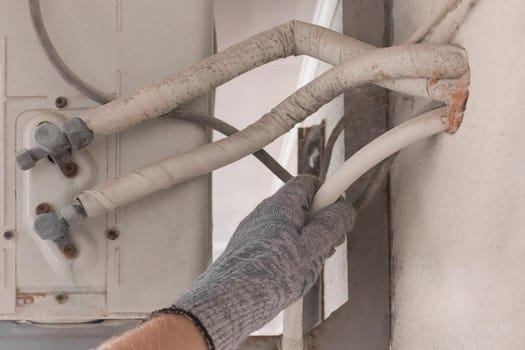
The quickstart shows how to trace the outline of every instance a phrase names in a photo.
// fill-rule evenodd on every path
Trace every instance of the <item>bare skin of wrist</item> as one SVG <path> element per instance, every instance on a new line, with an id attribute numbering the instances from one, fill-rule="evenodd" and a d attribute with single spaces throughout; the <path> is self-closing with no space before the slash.
<path id="1" fill-rule="evenodd" d="M 201 334 L 193 322 L 182 316 L 174 315 L 163 315 L 154 318 L 133 330 L 126 333 L 101 345 L 98 350 L 163 350 L 167 349 L 172 350 L 207 350 L 206 344 Z"/>

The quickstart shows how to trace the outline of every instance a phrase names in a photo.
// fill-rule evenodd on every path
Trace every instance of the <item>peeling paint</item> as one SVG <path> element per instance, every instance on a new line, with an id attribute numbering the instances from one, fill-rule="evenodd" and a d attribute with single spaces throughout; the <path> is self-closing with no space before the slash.
<path id="1" fill-rule="evenodd" d="M 454 91 L 452 92 L 451 96 L 451 100 L 449 104 L 447 117 L 449 125 L 448 132 L 453 133 L 457 132 L 462 122 L 467 101 L 469 92 L 468 87 L 469 89 L 470 78 L 468 72 L 459 80 Z"/>
<path id="2" fill-rule="evenodd" d="M 16 301 L 17 307 L 21 307 L 33 304 L 37 298 L 43 298 L 47 297 L 47 293 L 17 293 Z"/>

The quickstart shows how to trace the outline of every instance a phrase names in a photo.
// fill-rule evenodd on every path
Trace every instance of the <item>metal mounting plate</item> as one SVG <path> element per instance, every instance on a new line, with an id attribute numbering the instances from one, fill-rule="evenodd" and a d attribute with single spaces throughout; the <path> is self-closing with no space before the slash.
<path id="1" fill-rule="evenodd" d="M 31 26 L 26 2 L 11 0 L 0 3 L 0 229 L 14 233 L 14 239 L 5 240 L 0 234 L 0 320 L 30 320 L 44 322 L 73 322 L 97 319 L 122 319 L 143 317 L 155 309 L 172 303 L 207 265 L 211 255 L 210 228 L 210 178 L 205 176 L 88 222 L 73 233 L 80 255 L 72 261 L 64 261 L 53 244 L 38 240 L 31 229 L 36 206 L 44 201 L 57 210 L 70 203 L 75 194 L 114 177 L 171 154 L 189 150 L 210 140 L 208 131 L 196 126 L 166 118 L 152 121 L 118 135 L 97 138 L 91 146 L 74 154 L 79 170 L 77 176 L 67 179 L 48 160 L 41 160 L 34 169 L 24 172 L 15 166 L 15 151 L 32 146 L 31 130 L 41 121 L 52 119 L 61 124 L 60 116 L 49 114 L 56 111 L 70 119 L 95 105 L 67 85 L 54 70 L 44 55 Z M 189 5 L 183 1 L 157 1 L 154 7 L 131 1 L 90 1 L 82 5 L 64 0 L 49 0 L 41 3 L 48 30 L 59 52 L 77 74 L 104 91 L 125 94 L 152 81 L 177 71 L 207 56 L 211 50 L 211 2 L 198 0 Z M 201 113 L 209 113 L 209 98 L 195 100 L 189 107 Z M 121 235 L 115 240 L 106 239 L 106 231 L 115 226 Z M 68 104 L 57 110 L 55 104 L 57 97 L 65 97 Z"/>

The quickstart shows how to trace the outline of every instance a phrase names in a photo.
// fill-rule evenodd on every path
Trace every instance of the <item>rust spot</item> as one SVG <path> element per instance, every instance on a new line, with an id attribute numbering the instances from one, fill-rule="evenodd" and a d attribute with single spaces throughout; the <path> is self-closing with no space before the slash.
<path id="1" fill-rule="evenodd" d="M 382 70 L 379 70 L 376 75 L 378 77 L 385 80 L 389 80 L 392 79 L 391 75 L 390 75 L 386 73 Z"/>
<path id="2" fill-rule="evenodd" d="M 432 77 L 429 81 L 429 85 L 432 86 L 436 84 L 437 84 L 438 80 L 442 78 L 445 75 L 446 71 L 445 67 L 441 66 L 437 66 L 432 72 Z"/>
<path id="3" fill-rule="evenodd" d="M 35 211 L 36 215 L 39 215 L 52 212 L 53 211 L 52 206 L 48 203 L 41 203 L 36 206 Z"/>
<path id="4" fill-rule="evenodd" d="M 77 257 L 78 253 L 78 251 L 75 245 L 71 243 L 67 243 L 69 244 L 65 244 L 62 248 L 62 252 L 66 258 L 71 259 L 73 259 Z"/>
<path id="5" fill-rule="evenodd" d="M 48 295 L 44 293 L 17 293 L 16 301 L 16 305 L 20 307 L 30 305 L 34 303 L 36 298 L 44 298 Z"/>
<path id="6" fill-rule="evenodd" d="M 444 77 L 447 71 L 446 67 L 445 67 L 442 65 L 437 65 L 432 72 L 432 77 L 436 79 L 439 79 Z"/>
<path id="7" fill-rule="evenodd" d="M 71 162 L 64 163 L 60 168 L 62 172 L 67 178 L 71 178 L 75 177 L 78 173 L 78 165 L 74 162 L 71 161 Z"/>
<path id="8" fill-rule="evenodd" d="M 455 133 L 459 128 L 462 122 L 468 96 L 469 90 L 468 91 L 469 83 L 469 75 L 465 75 L 460 78 L 451 96 L 451 100 L 448 107 L 448 112 L 447 116 L 449 124 L 448 133 Z"/>

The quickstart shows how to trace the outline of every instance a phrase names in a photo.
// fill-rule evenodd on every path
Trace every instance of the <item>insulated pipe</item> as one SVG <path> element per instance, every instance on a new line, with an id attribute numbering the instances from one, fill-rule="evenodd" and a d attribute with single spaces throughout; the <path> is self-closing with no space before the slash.
<path id="1" fill-rule="evenodd" d="M 230 136 L 240 131 L 237 128 L 227 123 L 220 119 L 206 115 L 199 114 L 189 111 L 176 110 L 175 112 L 166 115 L 176 119 L 195 124 L 211 128 L 221 133 L 226 136 Z M 255 157 L 279 179 L 285 184 L 294 177 L 284 168 L 267 152 L 262 149 L 252 154 Z"/>
<path id="2" fill-rule="evenodd" d="M 417 30 L 406 42 L 408 44 L 412 44 L 420 42 L 428 35 L 446 18 L 449 13 L 457 7 L 462 0 L 447 0 L 445 4 L 441 7 L 437 9 L 431 17 L 425 22 Z"/>
<path id="3" fill-rule="evenodd" d="M 369 82 L 384 79 L 415 78 L 420 77 L 442 79 L 456 79 L 467 71 L 465 52 L 460 48 L 444 45 L 414 45 L 412 46 L 401 46 L 375 50 L 352 59 L 328 71 L 290 96 L 256 122 L 243 130 L 229 137 L 199 147 L 194 150 L 169 157 L 126 175 L 112 180 L 93 189 L 80 194 L 77 198 L 82 204 L 88 217 L 94 217 L 132 202 L 158 191 L 207 173 L 240 159 L 262 148 L 292 128 L 296 123 L 300 122 L 347 89 Z"/>
<path id="4" fill-rule="evenodd" d="M 74 88 L 81 93 L 92 100 L 100 104 L 105 104 L 115 99 L 115 96 L 102 92 L 85 81 L 73 72 L 58 53 L 51 40 L 48 33 L 43 20 L 40 4 L 40 0 L 28 0 L 31 20 L 40 43 L 50 62 L 62 78 Z M 229 137 L 240 130 L 219 119 L 209 116 L 202 115 L 191 112 L 177 110 L 172 116 L 177 119 L 199 124 L 209 127 Z M 283 182 L 288 182 L 293 176 L 263 149 L 253 154 L 255 156 Z M 35 154 L 41 151 L 40 147 L 31 149 L 20 154 L 24 157 L 25 162 L 19 162 L 24 171 L 34 166 L 37 161 L 47 156 L 47 154 Z"/>
<path id="5" fill-rule="evenodd" d="M 308 55 L 335 65 L 374 49 L 375 47 L 347 36 L 318 26 L 297 21 L 292 21 L 256 35 L 208 58 L 168 78 L 145 87 L 126 97 L 119 98 L 107 104 L 86 112 L 80 117 L 94 133 L 101 135 L 107 135 L 122 131 L 139 123 L 162 115 L 232 79 L 254 68 L 275 60 L 294 55 Z M 377 84 L 407 94 L 445 101 L 451 92 L 447 90 L 451 82 L 435 80 L 443 77 L 437 73 L 418 80 L 419 76 L 407 77 L 412 79 L 398 82 L 384 81 L 396 78 L 386 76 L 373 79 Z M 463 56 L 460 60 L 466 69 L 466 61 Z"/>
<path id="6" fill-rule="evenodd" d="M 332 176 L 322 185 L 315 195 L 312 206 L 311 212 L 315 213 L 336 201 L 344 192 L 348 188 L 358 179 L 370 169 L 382 161 L 415 142 L 447 130 L 448 126 L 447 111 L 447 107 L 443 107 L 429 112 L 409 120 L 388 131 L 368 144 L 350 158 L 334 172 Z"/>
<path id="7" fill-rule="evenodd" d="M 429 43 L 449 43 L 454 37 L 459 28 L 464 22 L 470 13 L 472 9 L 478 2 L 478 0 L 461 0 L 457 5 L 439 24 L 439 26 L 435 27 L 425 38 L 423 41 Z"/>

